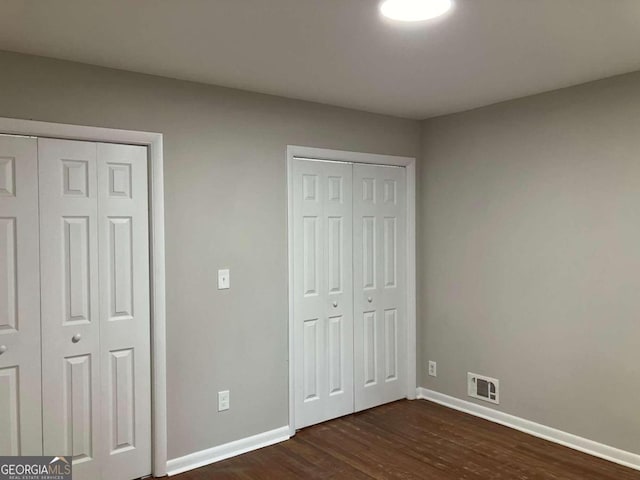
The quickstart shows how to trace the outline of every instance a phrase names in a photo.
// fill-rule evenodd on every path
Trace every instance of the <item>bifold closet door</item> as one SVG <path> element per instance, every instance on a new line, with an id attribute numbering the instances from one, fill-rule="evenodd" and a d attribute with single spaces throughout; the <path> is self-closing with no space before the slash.
<path id="1" fill-rule="evenodd" d="M 354 332 L 355 410 L 359 411 L 406 397 L 406 181 L 404 168 L 354 164 Z"/>
<path id="2" fill-rule="evenodd" d="M 352 268 L 352 166 L 348 164 L 299 160 L 293 164 L 293 189 L 294 329 L 295 428 L 300 428 L 353 412 L 353 291 Z"/>
<path id="3" fill-rule="evenodd" d="M 142 147 L 47 139 L 38 139 L 40 205 L 43 392 L 43 435 L 44 453 L 48 455 L 68 455 L 73 457 L 74 480 L 130 480 L 150 473 L 150 365 L 149 270 L 148 263 L 146 149 Z"/>
<path id="4" fill-rule="evenodd" d="M 41 271 L 43 394 L 43 435 L 44 455 L 72 456 L 74 476 L 80 479 L 100 479 L 99 455 L 102 437 L 100 433 L 99 288 L 98 263 L 98 221 L 96 147 L 95 143 L 45 139 L 38 139 L 38 150 L 40 201 Z"/>
<path id="5" fill-rule="evenodd" d="M 0 136 L 0 456 L 42 455 L 40 335 L 40 303 L 39 280 L 37 155 L 37 144 L 35 138 Z"/>
<path id="6" fill-rule="evenodd" d="M 101 379 L 102 452 L 103 480 L 128 480 L 149 475 L 151 471 L 151 399 L 149 261 L 147 166 L 147 147 L 109 144 L 97 144 L 99 238 L 100 314 L 100 347 Z"/>

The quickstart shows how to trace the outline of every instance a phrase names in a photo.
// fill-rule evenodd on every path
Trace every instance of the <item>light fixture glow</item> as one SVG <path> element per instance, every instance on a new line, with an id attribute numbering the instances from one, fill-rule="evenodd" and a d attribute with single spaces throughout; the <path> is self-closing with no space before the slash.
<path id="1" fill-rule="evenodd" d="M 385 0 L 380 6 L 380 10 L 383 15 L 391 19 L 396 20 L 410 22 L 421 21 L 431 19 L 443 15 L 453 7 L 453 0 Z"/>

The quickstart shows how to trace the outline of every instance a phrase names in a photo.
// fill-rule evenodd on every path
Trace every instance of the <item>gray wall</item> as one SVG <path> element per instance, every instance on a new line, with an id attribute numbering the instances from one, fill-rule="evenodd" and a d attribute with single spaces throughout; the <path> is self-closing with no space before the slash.
<path id="1" fill-rule="evenodd" d="M 421 276 L 419 353 L 422 386 L 466 400 L 466 372 L 470 371 L 500 378 L 502 400 L 500 410 L 640 454 L 640 72 L 423 122 L 422 219 L 418 269 Z M 438 378 L 428 377 L 425 363 L 430 359 L 438 361 Z"/>
<path id="2" fill-rule="evenodd" d="M 420 123 L 321 105 L 23 55 L 0 53 L 0 116 L 56 122 L 160 132 L 164 134 L 166 210 L 168 414 L 169 454 L 170 459 L 288 424 L 288 352 L 286 144 L 292 144 L 410 156 L 419 155 Z M 231 269 L 231 291 L 216 291 L 216 269 L 223 266 Z M 217 414 L 217 390 L 231 390 L 231 410 Z"/>
<path id="3" fill-rule="evenodd" d="M 640 73 L 422 122 L 422 153 L 428 160 L 419 166 L 419 363 L 420 385 L 464 399 L 467 370 L 501 378 L 502 410 L 640 454 L 640 301 L 640 123 Z M 160 132 L 165 135 L 168 344 L 168 408 L 169 458 L 173 458 L 285 425 L 288 413 L 286 199 L 285 148 L 291 144 L 411 156 L 420 156 L 420 123 L 315 104 L 41 58 L 0 52 L 0 116 Z M 216 291 L 216 268 L 230 266 L 232 289 Z M 217 390 L 231 389 L 231 411 L 217 414 Z M 438 378 L 426 376 L 426 360 L 438 360 Z"/>

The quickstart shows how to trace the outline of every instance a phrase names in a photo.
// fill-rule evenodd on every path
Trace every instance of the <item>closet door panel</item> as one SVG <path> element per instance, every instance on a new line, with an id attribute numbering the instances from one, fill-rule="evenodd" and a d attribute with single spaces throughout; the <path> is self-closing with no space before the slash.
<path id="1" fill-rule="evenodd" d="M 42 347 L 43 369 L 43 442 L 45 455 L 67 455 L 73 458 L 74 478 L 79 480 L 100 478 L 101 427 L 99 422 L 100 406 L 99 311 L 98 236 L 96 149 L 95 143 L 49 139 L 38 139 L 38 159 L 40 206 L 42 334 L 44 339 Z"/>
<path id="2" fill-rule="evenodd" d="M 0 455 L 42 455 L 41 395 L 40 324 L 38 228 L 37 143 L 34 138 L 0 136 L 0 433 Z"/>
<path id="3" fill-rule="evenodd" d="M 294 305 L 294 372 L 295 382 L 296 428 L 300 428 L 353 412 L 353 342 L 352 231 L 351 164 L 296 160 L 293 167 L 294 183 L 293 193 Z"/>
<path id="4" fill-rule="evenodd" d="M 406 395 L 406 374 L 403 360 L 406 355 L 406 257 L 404 248 L 406 232 L 406 192 L 405 169 L 401 168 L 370 165 L 354 165 L 354 354 L 355 410 L 358 411 L 402 398 Z"/>
<path id="5" fill-rule="evenodd" d="M 102 377 L 102 395 L 101 416 L 103 424 L 103 480 L 127 480 L 151 474 L 150 323 L 147 177 L 147 149 L 141 146 L 98 144 L 97 148 L 100 287 L 100 357 Z"/>

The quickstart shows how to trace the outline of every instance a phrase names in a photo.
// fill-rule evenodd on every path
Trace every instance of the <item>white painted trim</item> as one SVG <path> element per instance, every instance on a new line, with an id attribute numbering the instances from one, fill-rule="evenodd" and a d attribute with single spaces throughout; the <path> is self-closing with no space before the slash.
<path id="1" fill-rule="evenodd" d="M 288 342 L 289 350 L 288 354 L 289 372 L 288 384 L 289 386 L 289 436 L 295 436 L 295 385 L 294 381 L 295 377 L 295 365 L 294 360 L 295 356 L 294 345 L 294 319 L 293 315 L 294 309 L 293 281 L 294 275 L 293 229 L 294 224 L 293 219 L 293 170 L 294 153 L 291 146 L 287 146 L 287 193 L 288 205 L 287 209 L 288 221 L 287 225 L 288 237 L 288 298 L 289 302 L 288 309 Z"/>
<path id="2" fill-rule="evenodd" d="M 149 156 L 150 237 L 151 297 L 152 373 L 152 474 L 156 477 L 166 476 L 167 463 L 166 392 L 166 333 L 164 215 L 163 168 L 163 135 L 158 133 L 123 130 L 95 127 L 53 123 L 0 117 L 0 133 L 5 134 L 126 144 L 144 145 L 148 148 Z"/>
<path id="3" fill-rule="evenodd" d="M 326 149 L 321 148 L 287 145 L 288 235 L 288 264 L 289 268 L 288 285 L 289 307 L 289 432 L 291 436 L 295 435 L 295 389 L 294 382 L 295 376 L 293 327 L 294 323 L 293 312 L 294 301 L 293 296 L 293 213 L 293 201 L 292 197 L 293 185 L 293 161 L 298 158 L 343 162 L 397 166 L 405 167 L 406 171 L 407 197 L 407 269 L 407 349 L 407 399 L 415 399 L 417 383 L 416 370 L 416 344 L 417 340 L 416 325 L 416 193 L 416 159 L 412 157 L 395 156 Z"/>
<path id="4" fill-rule="evenodd" d="M 318 160 L 326 160 L 340 162 L 346 162 L 396 166 L 405 167 L 409 165 L 415 165 L 415 158 L 409 157 L 396 156 L 357 152 L 336 150 L 292 145 L 288 145 L 287 150 L 287 156 L 290 160 L 294 157 Z"/>
<path id="5" fill-rule="evenodd" d="M 490 421 L 575 450 L 640 471 L 640 455 L 603 444 L 569 433 L 490 408 L 420 387 L 417 391 L 417 398 L 427 400 Z"/>
<path id="6" fill-rule="evenodd" d="M 228 443 L 215 447 L 197 452 L 168 461 L 167 466 L 169 476 L 175 475 L 245 453 L 288 440 L 290 438 L 288 425 L 280 428 Z"/>
<path id="7" fill-rule="evenodd" d="M 407 316 L 407 398 L 411 400 L 415 399 L 417 382 L 417 352 L 417 290 L 416 281 L 417 277 L 416 270 L 417 261 L 416 255 L 416 162 L 414 158 L 405 166 L 406 170 L 407 210 L 406 211 L 407 225 L 406 246 L 407 304 L 406 308 Z"/>

